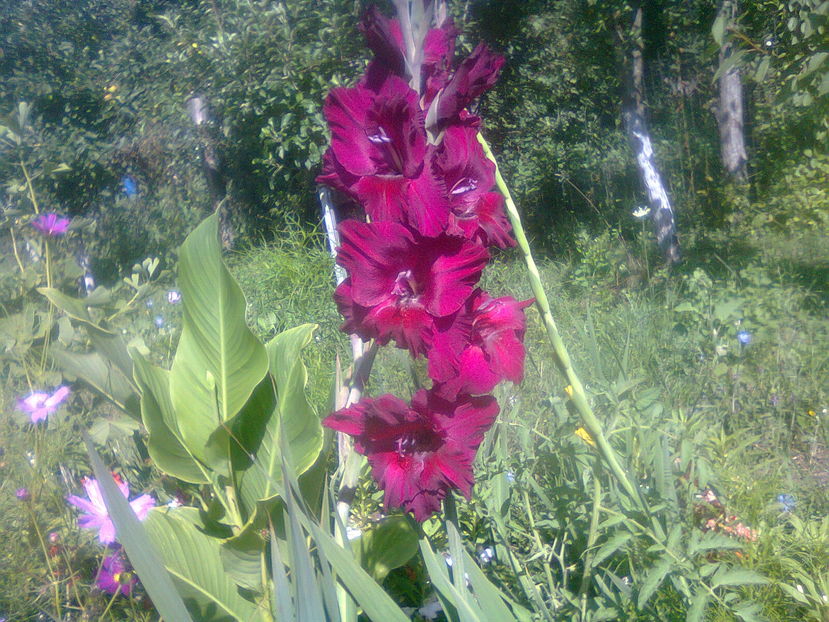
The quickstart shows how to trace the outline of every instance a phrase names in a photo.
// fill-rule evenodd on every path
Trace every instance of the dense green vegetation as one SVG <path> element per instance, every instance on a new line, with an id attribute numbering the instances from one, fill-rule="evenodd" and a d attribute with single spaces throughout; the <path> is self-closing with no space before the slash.
<path id="1" fill-rule="evenodd" d="M 646 222 L 630 216 L 645 200 L 621 120 L 625 49 L 617 34 L 627 28 L 633 6 L 625 1 L 449 2 L 467 52 L 483 38 L 508 58 L 501 80 L 479 105 L 486 135 L 522 212 L 556 321 L 607 435 L 682 558 L 668 568 L 648 524 L 637 532 L 614 479 L 604 472 L 555 366 L 538 311 L 529 309 L 525 381 L 497 388 L 503 414 L 478 455 L 476 496 L 457 507 L 465 544 L 492 582 L 540 619 L 612 619 L 681 620 L 694 615 L 680 589 L 688 576 L 717 577 L 706 619 L 828 620 L 829 612 L 829 389 L 827 382 L 829 275 L 829 62 L 826 50 L 829 7 L 820 1 L 743 1 L 736 23 L 718 26 L 712 2 L 647 2 L 644 13 L 645 95 L 655 153 L 676 210 L 683 263 L 666 267 Z M 90 316 L 153 362 L 168 368 L 180 334 L 182 311 L 174 292 L 176 251 L 191 229 L 216 207 L 201 163 L 206 149 L 215 149 L 235 239 L 226 259 L 246 296 L 248 325 L 263 341 L 306 321 L 320 325 L 302 356 L 309 373 L 308 398 L 320 417 L 329 413 L 335 367 L 349 365 L 350 350 L 333 299 L 332 262 L 320 229 L 314 182 L 328 138 L 320 107 L 328 90 L 354 81 L 368 58 L 355 32 L 363 4 L 350 0 L 266 2 L 141 0 L 0 0 L 0 206 L 0 406 L 0 531 L 10 535 L 0 561 L 0 619 L 51 619 L 58 609 L 70 619 L 157 619 L 145 593 L 116 598 L 93 588 L 103 549 L 64 500 L 90 471 L 80 432 L 87 429 L 112 470 L 162 503 L 199 499 L 198 487 L 162 474 L 148 455 L 146 433 L 136 419 L 125 376 L 106 386 L 68 366 L 60 352 L 90 352 L 89 322 L 50 304 L 36 289 L 47 285 L 75 297 L 84 253 L 101 288 L 89 297 Z M 718 44 L 724 36 L 733 42 L 745 89 L 749 184 L 733 184 L 720 166 L 716 115 Z M 432 598 L 431 580 L 419 555 L 384 578 L 382 585 L 400 606 L 418 609 Z M 401 350 L 381 349 L 367 390 L 371 394 L 413 392 L 417 372 Z M 514 250 L 498 253 L 484 285 L 522 300 L 531 297 L 522 256 Z M 45 424 L 35 425 L 15 405 L 20 396 L 72 382 L 72 396 Z M 354 502 L 354 525 L 366 529 L 376 522 L 381 496 L 365 477 Z M 72 217 L 69 234 L 45 243 L 28 224 L 37 210 Z M 208 100 L 213 121 L 197 128 L 189 118 L 185 102 L 195 94 Z M 448 547 L 436 520 L 426 526 L 436 549 Z M 137 194 L 125 190 L 125 176 L 137 183 Z M 723 536 L 699 544 L 704 533 Z"/>

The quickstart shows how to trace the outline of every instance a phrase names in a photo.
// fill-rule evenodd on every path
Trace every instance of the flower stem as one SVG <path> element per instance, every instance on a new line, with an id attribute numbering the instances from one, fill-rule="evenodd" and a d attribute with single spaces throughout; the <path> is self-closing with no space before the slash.
<path id="1" fill-rule="evenodd" d="M 486 155 L 495 165 L 496 185 L 505 198 L 506 211 L 528 270 L 530 283 L 550 343 L 553 349 L 554 361 L 562 374 L 572 388 L 571 401 L 578 411 L 583 424 L 597 444 L 599 451 L 613 474 L 633 502 L 647 513 L 646 505 L 620 463 L 615 451 L 605 436 L 602 424 L 593 412 L 582 384 L 571 363 L 569 355 L 553 318 L 548 298 L 542 284 L 540 274 L 534 259 L 516 206 L 491 150 L 483 136 L 478 133 L 478 139 Z"/>
<path id="2" fill-rule="evenodd" d="M 120 585 L 113 594 L 108 603 L 105 609 L 99 618 L 99 622 L 103 622 L 106 618 L 106 617 L 115 601 L 120 591 Z"/>
<path id="3" fill-rule="evenodd" d="M 57 620 L 62 620 L 62 612 L 60 604 L 60 593 L 54 569 L 52 565 L 46 544 L 34 513 L 30 505 L 31 501 L 27 500 L 25 504 L 32 525 L 34 529 L 43 554 L 45 559 L 50 576 L 50 582 L 54 591 L 54 602 Z"/>

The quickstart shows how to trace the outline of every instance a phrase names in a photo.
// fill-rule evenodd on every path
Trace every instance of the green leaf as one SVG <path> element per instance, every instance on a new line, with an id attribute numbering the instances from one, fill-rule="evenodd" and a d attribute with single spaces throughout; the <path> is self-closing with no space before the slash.
<path id="1" fill-rule="evenodd" d="M 379 583 L 383 581 L 390 571 L 407 563 L 418 552 L 418 535 L 407 518 L 403 516 L 398 515 L 386 518 L 382 522 L 363 533 L 357 544 L 359 548 L 361 564 L 374 579 Z"/>
<path id="2" fill-rule="evenodd" d="M 267 344 L 267 350 L 275 394 L 258 390 L 254 407 L 242 415 L 239 437 L 248 453 L 255 455 L 255 463 L 247 467 L 240 480 L 241 498 L 247 508 L 254 508 L 259 501 L 270 501 L 280 494 L 279 484 L 281 480 L 282 458 L 280 447 L 287 447 L 290 452 L 290 463 L 296 467 L 295 475 L 303 473 L 315 463 L 322 449 L 323 431 L 319 418 L 308 401 L 306 394 L 307 372 L 301 358 L 301 350 L 311 342 L 316 325 L 306 324 L 282 332 Z"/>
<path id="3" fill-rule="evenodd" d="M 666 576 L 670 573 L 673 568 L 673 560 L 666 555 L 659 559 L 653 567 L 648 572 L 642 582 L 639 592 L 636 606 L 640 609 L 644 608 L 648 601 L 662 583 Z"/>
<path id="4" fill-rule="evenodd" d="M 764 81 L 767 75 L 770 64 L 770 56 L 764 56 L 758 65 L 755 74 L 754 78 L 756 82 L 760 83 Z"/>
<path id="5" fill-rule="evenodd" d="M 688 610 L 686 617 L 686 622 L 701 622 L 704 618 L 704 616 L 710 595 L 707 589 L 703 587 L 698 587 L 692 599 L 690 608 Z"/>
<path id="6" fill-rule="evenodd" d="M 65 374 L 73 376 L 87 384 L 124 412 L 135 419 L 140 419 L 139 396 L 133 383 L 124 376 L 119 369 L 114 366 L 97 352 L 82 354 L 70 351 L 53 344 L 48 351 L 57 365 Z"/>
<path id="7" fill-rule="evenodd" d="M 506 604 L 507 598 L 483 573 L 475 562 L 465 549 L 461 549 L 460 554 L 465 571 L 463 581 L 468 581 L 482 611 L 486 613 L 486 619 L 503 621 L 504 622 L 515 621 L 516 617 Z M 447 530 L 450 534 L 455 533 L 459 542 L 461 537 L 453 523 L 447 521 Z"/>
<path id="8" fill-rule="evenodd" d="M 37 290 L 71 318 L 79 322 L 86 328 L 93 346 L 97 352 L 110 362 L 131 382 L 133 370 L 133 365 L 125 344 L 120 335 L 101 326 L 93 320 L 88 311 L 88 304 L 84 299 L 74 298 L 66 295 L 54 288 L 41 288 Z"/>
<path id="9" fill-rule="evenodd" d="M 143 586 L 152 600 L 157 611 L 164 619 L 185 622 L 193 622 L 170 576 L 164 569 L 160 557 L 152 544 L 147 532 L 132 510 L 127 500 L 121 493 L 88 437 L 84 439 L 95 476 L 99 483 L 108 512 L 115 526 L 119 542 L 123 547 Z"/>
<path id="10" fill-rule="evenodd" d="M 227 439 L 220 430 L 239 413 L 256 387 L 266 375 L 268 364 L 264 346 L 256 339 L 245 323 L 245 300 L 241 290 L 223 263 L 218 238 L 218 221 L 215 213 L 190 234 L 180 249 L 179 260 L 179 284 L 183 297 L 183 321 L 182 334 L 171 370 L 170 394 L 182 440 L 195 457 L 220 472 L 226 470 Z"/>
<path id="11" fill-rule="evenodd" d="M 726 15 L 720 14 L 716 18 L 712 26 L 711 32 L 714 39 L 718 46 L 722 46 L 723 42 L 723 39 L 727 23 L 727 19 Z"/>
<path id="12" fill-rule="evenodd" d="M 463 622 L 478 622 L 486 620 L 479 608 L 458 591 L 450 580 L 444 559 L 435 555 L 425 535 L 420 541 L 420 547 L 422 556 L 427 569 L 430 580 L 444 603 L 448 603 L 455 609 Z"/>
<path id="13" fill-rule="evenodd" d="M 263 594 L 262 571 L 263 555 L 265 551 L 265 543 L 257 531 L 249 530 L 238 536 L 225 541 L 221 545 L 220 555 L 225 573 L 232 578 L 237 585 L 259 594 Z"/>
<path id="14" fill-rule="evenodd" d="M 320 550 L 322 558 L 332 566 L 337 575 L 338 580 L 343 584 L 354 599 L 363 609 L 368 618 L 377 622 L 410 622 L 408 618 L 390 596 L 362 568 L 351 553 L 338 544 L 333 537 L 316 524 L 303 510 L 300 503 L 293 504 L 293 497 L 299 496 L 299 485 L 295 477 L 291 475 L 287 462 L 283 459 L 283 475 L 286 479 L 287 495 L 292 501 L 288 508 L 288 513 L 299 521 L 312 538 Z"/>
<path id="15" fill-rule="evenodd" d="M 151 541 L 161 553 L 164 565 L 199 621 L 240 620 L 245 621 L 255 619 L 257 606 L 241 596 L 236 585 L 225 572 L 221 557 L 221 540 L 204 534 L 198 527 L 201 523 L 197 508 L 182 507 L 173 509 L 167 508 L 156 508 L 150 512 L 144 524 Z M 179 620 L 175 616 L 166 618 L 170 620 Z"/>
<path id="16" fill-rule="evenodd" d="M 599 565 L 603 561 L 620 549 L 632 538 L 632 533 L 621 531 L 615 534 L 604 543 L 597 551 L 592 561 L 594 567 Z"/>
<path id="17" fill-rule="evenodd" d="M 768 579 L 755 571 L 739 567 L 733 567 L 729 568 L 724 566 L 720 570 L 716 572 L 712 579 L 711 586 L 712 589 L 723 586 L 751 585 L 756 584 L 764 584 L 768 583 Z"/>
<path id="18" fill-rule="evenodd" d="M 738 540 L 725 534 L 709 531 L 701 534 L 694 532 L 688 546 L 688 555 L 692 556 L 700 552 L 715 550 L 719 550 L 742 549 L 743 547 Z"/>
<path id="19" fill-rule="evenodd" d="M 205 475 L 205 471 L 186 448 L 180 439 L 169 393 L 169 372 L 151 364 L 134 351 L 135 379 L 142 391 L 141 404 L 142 420 L 149 436 L 147 444 L 148 452 L 158 468 L 170 475 L 191 483 L 209 483 L 210 479 Z"/>

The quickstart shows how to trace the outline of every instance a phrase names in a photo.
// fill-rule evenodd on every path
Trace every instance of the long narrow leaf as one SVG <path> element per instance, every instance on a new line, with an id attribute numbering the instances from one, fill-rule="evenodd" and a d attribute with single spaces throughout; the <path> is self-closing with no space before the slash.
<path id="1" fill-rule="evenodd" d="M 140 522 L 127 501 L 121 493 L 96 451 L 90 439 L 84 433 L 84 440 L 90 459 L 93 471 L 99 483 L 104 500 L 110 516 L 116 528 L 118 539 L 158 612 L 166 620 L 179 622 L 192 622 L 192 619 L 163 564 L 160 557 L 156 552 Z"/>
<path id="2" fill-rule="evenodd" d="M 274 604 L 274 617 L 280 622 L 296 622 L 295 611 L 292 601 L 290 591 L 290 586 L 283 562 L 279 550 L 279 543 L 272 524 L 270 526 L 270 558 L 272 574 L 274 586 L 273 594 Z"/>

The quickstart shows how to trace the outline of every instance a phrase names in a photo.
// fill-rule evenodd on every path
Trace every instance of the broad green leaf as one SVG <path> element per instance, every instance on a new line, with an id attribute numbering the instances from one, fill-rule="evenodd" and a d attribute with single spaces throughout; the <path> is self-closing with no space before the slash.
<path id="1" fill-rule="evenodd" d="M 81 323 L 87 330 L 95 350 L 108 360 L 131 382 L 133 365 L 125 344 L 120 335 L 101 326 L 95 322 L 89 314 L 87 300 L 71 297 L 53 288 L 40 288 L 37 290 L 71 318 Z"/>
<path id="2" fill-rule="evenodd" d="M 291 450 L 291 462 L 297 475 L 305 472 L 316 460 L 321 450 L 323 437 L 323 430 L 318 416 L 306 397 L 307 371 L 301 359 L 301 351 L 312 341 L 314 332 L 318 326 L 314 324 L 305 324 L 287 330 L 274 337 L 266 346 L 271 372 L 275 382 L 278 401 L 277 405 L 284 436 L 284 442 Z"/>
<path id="3" fill-rule="evenodd" d="M 729 568 L 724 566 L 714 574 L 711 584 L 712 589 L 722 586 L 735 586 L 740 585 L 763 584 L 768 583 L 768 579 L 755 571 L 739 567 L 733 567 Z"/>
<path id="4" fill-rule="evenodd" d="M 108 361 L 97 352 L 81 354 L 67 350 L 54 344 L 48 351 L 59 368 L 68 375 L 73 376 L 87 384 L 127 414 L 136 419 L 140 419 L 139 397 L 134 384 L 123 375 L 120 370 Z"/>
<path id="5" fill-rule="evenodd" d="M 658 560 L 654 566 L 649 570 L 642 582 L 639 592 L 636 606 L 640 609 L 644 608 L 648 601 L 662 583 L 666 576 L 670 573 L 673 568 L 673 561 L 666 555 Z"/>
<path id="6" fill-rule="evenodd" d="M 390 571 L 407 563 L 418 552 L 418 535 L 406 517 L 398 515 L 389 517 L 379 524 L 364 532 L 356 544 L 359 548 L 361 564 L 378 583 L 382 582 Z"/>
<path id="7" fill-rule="evenodd" d="M 158 468 L 168 474 L 188 482 L 197 483 L 209 483 L 204 470 L 186 448 L 179 437 L 169 392 L 169 372 L 151 364 L 134 351 L 135 379 L 142 392 L 141 403 L 142 420 L 149 436 L 147 444 L 148 452 Z"/>
<path id="8" fill-rule="evenodd" d="M 160 552 L 164 566 L 172 577 L 180 592 L 194 612 L 200 622 L 226 620 L 238 620 L 245 621 L 258 619 L 257 606 L 241 596 L 235 583 L 224 570 L 221 557 L 221 540 L 204 534 L 198 527 L 201 523 L 197 508 L 182 507 L 173 509 L 167 508 L 156 508 L 150 512 L 144 524 L 151 541 Z M 173 621 L 180 618 L 166 618 Z"/>
<path id="9" fill-rule="evenodd" d="M 262 564 L 264 559 L 265 543 L 257 530 L 248 530 L 239 537 L 235 537 L 223 542 L 221 546 L 220 555 L 225 573 L 238 585 L 259 594 L 263 593 L 264 589 L 262 583 Z"/>
<path id="10" fill-rule="evenodd" d="M 164 619 L 185 622 L 193 622 L 169 574 L 165 571 L 160 557 L 153 545 L 147 532 L 132 510 L 128 502 L 121 493 L 87 436 L 85 442 L 94 474 L 99 483 L 104 500 L 110 516 L 115 526 L 119 542 L 123 547 L 143 586 L 152 600 L 157 611 Z"/>
<path id="11" fill-rule="evenodd" d="M 322 449 L 323 433 L 320 421 L 306 397 L 307 372 L 301 358 L 301 350 L 311 342 L 316 325 L 307 324 L 284 331 L 266 345 L 275 392 L 270 387 L 258 389 L 252 401 L 240 418 L 241 426 L 238 436 L 249 454 L 255 455 L 255 463 L 247 467 L 240 480 L 241 498 L 246 507 L 252 510 L 259 501 L 270 501 L 280 494 L 282 459 L 280 447 L 289 447 L 290 461 L 298 475 L 309 469 L 317 460 Z"/>
<path id="12" fill-rule="evenodd" d="M 245 300 L 241 290 L 223 263 L 218 238 L 218 220 L 214 213 L 190 234 L 180 249 L 178 270 L 179 284 L 183 297 L 183 315 L 182 334 L 171 370 L 170 393 L 182 440 L 194 456 L 217 470 L 225 469 L 223 459 L 227 454 L 226 439 L 219 430 L 239 413 L 256 387 L 266 375 L 268 364 L 266 350 L 245 324 Z"/>

